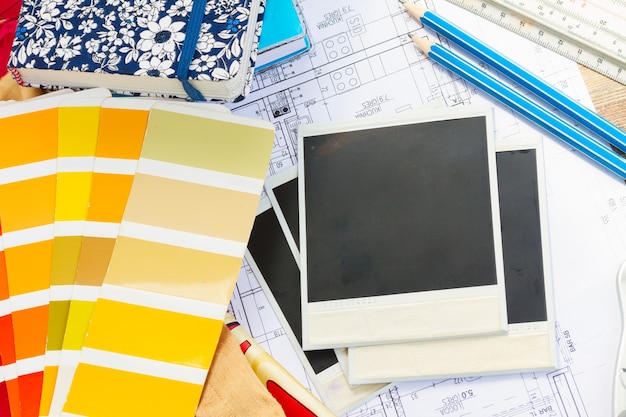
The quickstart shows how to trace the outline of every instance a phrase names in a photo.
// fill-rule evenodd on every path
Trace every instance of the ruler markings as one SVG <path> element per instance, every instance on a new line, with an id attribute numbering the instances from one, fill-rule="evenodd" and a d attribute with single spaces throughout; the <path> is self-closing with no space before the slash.
<path id="1" fill-rule="evenodd" d="M 626 21 L 626 2 L 622 0 L 604 0 L 603 4 L 597 1 L 575 0 L 447 0 L 513 32 L 621 83 L 626 85 L 626 39 L 623 34 L 614 34 L 613 27 Z M 607 16 L 607 12 L 599 13 L 604 9 L 614 11 L 610 14 L 611 20 L 594 18 L 594 14 L 586 11 L 578 12 L 570 7 L 573 3 L 577 9 L 587 8 L 598 11 L 594 13 Z"/>
<path id="2" fill-rule="evenodd" d="M 611 1 L 612 4 L 601 3 L 597 1 L 579 0 L 543 0 L 548 4 L 562 12 L 584 21 L 588 25 L 601 29 L 618 37 L 623 37 L 626 20 L 626 2 L 619 0 Z"/>
<path id="3" fill-rule="evenodd" d="M 626 40 L 604 30 L 600 21 L 590 25 L 568 12 L 564 12 L 554 8 L 540 0 L 488 0 L 501 7 L 510 10 L 519 16 L 544 27 L 548 28 L 562 37 L 567 38 L 584 46 L 588 49 L 592 49 L 612 59 L 617 63 L 626 65 Z M 559 0 L 560 5 L 564 4 L 564 0 Z"/>

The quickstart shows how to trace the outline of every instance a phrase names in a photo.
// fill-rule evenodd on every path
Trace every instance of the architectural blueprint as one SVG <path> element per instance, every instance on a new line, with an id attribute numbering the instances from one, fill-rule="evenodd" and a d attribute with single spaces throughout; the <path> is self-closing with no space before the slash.
<path id="1" fill-rule="evenodd" d="M 552 137 L 543 136 L 548 200 L 548 219 L 560 367 L 549 372 L 401 383 L 349 412 L 350 417 L 436 416 L 509 417 L 525 416 L 578 417 L 610 416 L 612 406 L 613 375 L 621 322 L 615 286 L 617 270 L 626 257 L 626 189 L 623 183 L 584 159 Z M 415 33 L 443 43 L 447 42 L 411 19 L 397 0 L 301 0 L 300 5 L 312 43 L 311 51 L 305 55 L 256 75 L 253 91 L 245 101 L 229 105 L 234 113 L 269 120 L 276 127 L 276 137 L 268 175 L 294 165 L 297 159 L 296 130 L 300 124 L 364 117 L 416 109 L 434 100 L 441 100 L 449 107 L 487 101 L 475 88 L 432 63 L 413 46 L 406 34 Z M 426 0 L 428 6 L 483 39 L 489 34 L 489 43 L 572 96 L 591 106 L 589 98 L 576 65 L 503 29 L 484 21 L 442 0 Z M 231 304 L 234 314 L 259 342 L 304 384 L 308 383 L 295 355 L 253 274 L 244 263 Z M 495 128 L 498 141 L 517 134 L 541 134 L 510 111 L 496 106 Z"/>

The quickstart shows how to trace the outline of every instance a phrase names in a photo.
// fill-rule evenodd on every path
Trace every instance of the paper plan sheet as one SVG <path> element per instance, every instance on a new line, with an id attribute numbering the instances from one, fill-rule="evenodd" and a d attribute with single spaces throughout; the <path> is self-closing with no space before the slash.
<path id="1" fill-rule="evenodd" d="M 483 417 L 546 416 L 561 417 L 610 415 L 612 407 L 613 376 L 621 322 L 616 291 L 616 276 L 619 266 L 626 258 L 626 190 L 625 185 L 553 138 L 543 138 L 547 185 L 547 199 L 559 366 L 551 372 L 399 383 L 386 392 L 349 412 L 346 416 L 468 416 Z M 414 33 L 441 41 L 434 33 L 423 28 L 406 14 L 397 0 L 300 0 L 312 43 L 311 51 L 297 59 L 256 75 L 254 92 L 244 101 L 231 106 L 234 113 L 265 119 L 275 124 L 276 136 L 269 175 L 296 164 L 296 129 L 299 124 L 363 117 L 418 108 L 432 100 L 443 99 L 447 106 L 484 102 L 484 97 L 472 86 L 436 67 L 411 44 L 406 33 Z M 428 1 L 427 6 L 484 40 L 590 107 L 591 102 L 576 64 L 442 0 Z M 231 305 L 235 314 L 257 340 L 297 377 L 307 383 L 295 356 L 254 277 L 244 264 Z M 509 111 L 500 108 L 495 118 L 497 140 L 504 140 L 518 133 L 538 131 Z"/>

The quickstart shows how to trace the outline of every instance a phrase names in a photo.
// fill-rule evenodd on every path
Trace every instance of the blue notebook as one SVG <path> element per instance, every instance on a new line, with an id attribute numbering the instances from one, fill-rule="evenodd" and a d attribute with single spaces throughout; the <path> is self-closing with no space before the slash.
<path id="1" fill-rule="evenodd" d="M 219 1 L 196 0 L 192 2 L 143 2 L 92 0 L 88 2 L 66 1 L 51 2 L 39 1 L 25 1 L 21 10 L 9 65 L 16 70 L 26 85 L 48 88 L 68 87 L 77 88 L 103 87 L 117 93 L 138 93 L 185 97 L 195 100 L 212 99 L 231 101 L 246 95 L 250 87 L 259 39 L 257 35 L 262 22 L 265 0 L 241 0 Z"/>
<path id="2" fill-rule="evenodd" d="M 256 64 L 256 69 L 260 70 L 284 61 L 309 49 L 310 43 L 306 33 L 305 27 L 301 19 L 296 6 L 293 0 L 267 0 L 262 29 L 259 41 L 259 47 Z"/>

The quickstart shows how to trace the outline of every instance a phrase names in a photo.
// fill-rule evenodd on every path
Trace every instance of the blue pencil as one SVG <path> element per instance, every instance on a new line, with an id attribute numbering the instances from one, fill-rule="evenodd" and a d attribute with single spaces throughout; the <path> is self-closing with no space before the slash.
<path id="1" fill-rule="evenodd" d="M 626 132 L 591 110 L 585 107 L 538 77 L 493 49 L 479 40 L 466 33 L 435 13 L 423 7 L 408 1 L 400 0 L 410 14 L 424 24 L 460 47 L 467 52 L 484 62 L 522 86 L 559 110 L 566 114 L 598 136 L 626 153 Z"/>
<path id="2" fill-rule="evenodd" d="M 583 132 L 517 92 L 493 77 L 442 46 L 426 39 L 414 35 L 410 38 L 432 59 L 444 67 L 468 81 L 495 99 L 523 116 L 538 126 L 562 140 L 569 145 L 620 177 L 626 180 L 626 161 L 607 147 L 599 143 Z"/>

